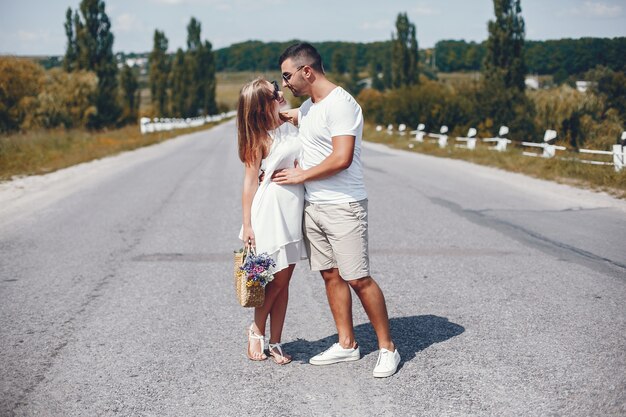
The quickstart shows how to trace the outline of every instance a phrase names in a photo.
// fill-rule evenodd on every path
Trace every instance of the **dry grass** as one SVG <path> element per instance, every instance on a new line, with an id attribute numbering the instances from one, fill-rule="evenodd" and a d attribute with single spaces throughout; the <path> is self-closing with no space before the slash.
<path id="1" fill-rule="evenodd" d="M 450 139 L 447 148 L 440 149 L 436 143 L 429 142 L 421 143 L 408 141 L 413 137 L 394 135 L 389 135 L 385 132 L 376 132 L 374 126 L 367 124 L 364 130 L 364 138 L 369 141 L 386 144 L 394 148 L 437 156 L 464 160 L 483 165 L 491 166 L 540 178 L 584 188 L 607 192 L 619 198 L 626 198 L 626 169 L 619 173 L 615 172 L 612 166 L 595 166 L 568 160 L 566 158 L 577 158 L 576 154 L 556 153 L 564 158 L 545 159 L 522 156 L 520 148 L 511 148 L 504 152 L 490 151 L 485 144 L 478 144 L 474 151 L 454 147 Z M 414 144 L 414 148 L 409 148 L 410 143 Z M 610 160 L 607 155 L 603 160 Z"/>
<path id="2" fill-rule="evenodd" d="M 243 72 L 218 72 L 216 75 L 217 84 L 216 89 L 216 99 L 217 103 L 225 104 L 231 109 L 235 109 L 241 87 L 248 82 L 259 76 L 271 80 L 276 80 L 280 82 L 280 73 L 278 70 L 274 72 L 253 72 L 249 71 Z"/>
<path id="3" fill-rule="evenodd" d="M 44 130 L 6 136 L 0 136 L 0 180 L 8 180 L 17 175 L 23 175 L 42 174 L 117 153 L 157 143 L 183 134 L 206 129 L 217 124 L 213 123 L 196 128 L 182 129 L 166 132 L 158 132 L 142 135 L 137 125 L 132 125 L 119 129 L 97 132 L 77 129 L 73 130 L 58 129 L 52 130 Z"/>

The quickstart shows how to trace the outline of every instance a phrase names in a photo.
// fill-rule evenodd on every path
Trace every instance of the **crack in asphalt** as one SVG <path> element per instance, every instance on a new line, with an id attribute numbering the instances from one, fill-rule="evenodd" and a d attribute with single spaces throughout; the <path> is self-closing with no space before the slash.
<path id="1" fill-rule="evenodd" d="M 594 207 L 590 208 L 578 207 L 570 207 L 570 208 L 554 210 L 539 210 L 521 209 L 523 210 L 515 209 L 490 209 L 474 210 L 475 212 L 480 213 L 494 212 L 496 211 L 500 212 L 517 213 L 564 213 L 571 212 L 594 211 L 598 211 L 607 210 L 611 207 Z"/>
<path id="2" fill-rule="evenodd" d="M 544 252 L 551 254 L 579 264 L 599 272 L 608 274 L 614 276 L 616 272 L 623 277 L 626 270 L 626 265 L 621 263 L 595 254 L 573 246 L 557 241 L 513 223 L 486 215 L 484 210 L 479 211 L 475 210 L 465 209 L 458 204 L 442 198 L 426 196 L 432 203 L 446 208 L 458 215 L 472 222 L 481 226 L 485 226 L 504 234 L 512 238 L 521 243 L 534 248 L 539 248 Z"/>

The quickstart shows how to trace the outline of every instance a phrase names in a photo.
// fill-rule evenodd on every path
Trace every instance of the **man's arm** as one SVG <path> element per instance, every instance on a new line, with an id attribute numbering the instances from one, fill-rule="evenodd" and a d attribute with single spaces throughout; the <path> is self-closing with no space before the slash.
<path id="1" fill-rule="evenodd" d="M 281 112 L 281 118 L 286 121 L 294 125 L 294 126 L 298 126 L 298 120 L 299 108 L 293 108 L 295 109 L 291 109 Z"/>
<path id="2" fill-rule="evenodd" d="M 297 166 L 292 169 L 286 169 L 277 171 L 273 174 L 272 179 L 276 183 L 284 185 L 289 184 L 298 184 L 306 181 L 323 179 L 334 175 L 346 169 L 351 165 L 354 153 L 356 136 L 346 135 L 332 137 L 332 141 L 333 149 L 330 155 L 323 160 L 320 164 L 305 170 Z"/>

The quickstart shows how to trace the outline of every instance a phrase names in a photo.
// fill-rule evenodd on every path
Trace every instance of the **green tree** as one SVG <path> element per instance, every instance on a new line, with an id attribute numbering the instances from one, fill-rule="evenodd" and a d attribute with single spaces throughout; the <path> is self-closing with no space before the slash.
<path id="1" fill-rule="evenodd" d="M 524 21 L 521 15 L 521 7 L 520 0 L 494 0 L 495 20 L 488 22 L 489 35 L 483 73 L 482 107 L 485 112 L 485 117 L 493 120 L 495 126 L 506 124 L 511 128 L 512 135 L 525 138 L 531 138 L 535 136 L 534 125 L 532 119 L 534 111 L 532 104 L 525 95 L 525 79 L 526 69 L 523 52 L 525 32 Z"/>
<path id="2" fill-rule="evenodd" d="M 410 22 L 406 13 L 401 13 L 397 15 L 396 26 L 396 33 L 392 37 L 392 82 L 394 87 L 408 86 L 419 83 L 418 68 L 418 46 L 416 38 L 416 29 L 414 24 Z"/>
<path id="3" fill-rule="evenodd" d="M 384 83 L 380 76 L 381 72 L 381 67 L 380 63 L 376 60 L 371 60 L 369 67 L 369 72 L 371 79 L 371 87 L 376 90 L 383 91 L 385 87 Z"/>
<path id="4" fill-rule="evenodd" d="M 182 72 L 183 78 L 188 81 L 185 85 L 183 115 L 186 117 L 192 117 L 201 114 L 214 114 L 217 110 L 217 106 L 215 100 L 215 60 L 211 43 L 207 41 L 201 42 L 201 23 L 193 17 L 187 27 L 187 49 L 184 59 L 184 67 Z"/>
<path id="5" fill-rule="evenodd" d="M 183 117 L 185 112 L 185 102 L 187 77 L 187 73 L 185 70 L 185 52 L 179 47 L 174 57 L 174 58 L 170 75 L 171 95 L 171 107 L 172 115 L 176 117 Z"/>
<path id="6" fill-rule="evenodd" d="M 201 24 L 196 18 L 192 17 L 187 27 L 187 49 L 192 52 L 197 50 L 202 46 L 201 37 Z"/>
<path id="7" fill-rule="evenodd" d="M 494 0 L 495 20 L 488 23 L 489 37 L 487 41 L 487 53 L 484 64 L 485 68 L 484 75 L 487 82 L 492 82 L 507 89 L 516 89 L 523 92 L 525 88 L 525 81 L 526 67 L 523 52 L 524 47 L 525 27 L 524 21 L 521 15 L 521 0 Z"/>
<path id="8" fill-rule="evenodd" d="M 217 114 L 217 106 L 215 98 L 216 91 L 215 64 L 215 58 L 212 49 L 212 44 L 206 39 L 204 43 L 198 52 L 198 70 L 197 77 L 200 93 L 200 100 L 199 102 L 202 113 L 206 115 Z"/>
<path id="9" fill-rule="evenodd" d="M 357 52 L 355 48 L 351 55 L 350 69 L 349 74 L 347 81 L 347 88 L 353 96 L 357 96 L 360 92 L 362 88 L 360 81 L 359 70 L 358 72 L 357 56 Z"/>
<path id="10" fill-rule="evenodd" d="M 98 78 L 98 87 L 94 100 L 97 112 L 91 116 L 89 123 L 90 127 L 98 128 L 113 125 L 117 122 L 121 111 L 117 101 L 118 93 L 117 64 L 112 50 L 114 39 L 111 29 L 111 23 L 106 13 L 104 0 L 82 0 L 79 6 L 80 16 L 77 11 L 74 15 L 73 30 L 69 27 L 66 20 L 66 33 L 70 32 L 67 42 L 71 44 L 72 32 L 75 33 L 75 47 L 68 48 L 65 59 L 67 68 L 74 70 L 85 70 L 94 71 Z M 70 9 L 66 13 L 66 19 L 71 15 Z"/>
<path id="11" fill-rule="evenodd" d="M 77 52 L 77 47 L 76 32 L 74 29 L 74 18 L 71 7 L 66 10 L 66 21 L 64 26 L 67 38 L 67 42 L 66 51 L 63 61 L 63 67 L 68 73 L 74 70 L 77 64 L 78 53 Z"/>
<path id="12" fill-rule="evenodd" d="M 149 85 L 151 93 L 151 98 L 154 114 L 159 117 L 163 117 L 167 115 L 168 111 L 168 80 L 170 68 L 169 61 L 167 54 L 168 44 L 168 40 L 163 32 L 155 29 L 153 48 L 149 57 Z"/>
<path id="13" fill-rule="evenodd" d="M 393 86 L 392 73 L 392 67 L 390 59 L 385 59 L 384 63 L 383 64 L 383 84 L 386 89 L 392 88 Z"/>
<path id="14" fill-rule="evenodd" d="M 335 49 L 332 55 L 331 66 L 332 72 L 337 73 L 335 74 L 341 75 L 346 72 L 346 65 L 344 57 L 340 49 Z"/>
<path id="15" fill-rule="evenodd" d="M 587 72 L 587 79 L 594 80 L 598 83 L 593 89 L 603 100 L 606 104 L 607 110 L 612 108 L 618 111 L 623 121 L 626 121 L 626 71 L 613 71 L 605 67 L 597 67 L 596 69 Z"/>
<path id="16" fill-rule="evenodd" d="M 120 73 L 121 96 L 122 106 L 121 123 L 133 123 L 137 121 L 140 98 L 139 95 L 139 85 L 137 77 L 134 73 L 132 68 L 125 63 Z"/>

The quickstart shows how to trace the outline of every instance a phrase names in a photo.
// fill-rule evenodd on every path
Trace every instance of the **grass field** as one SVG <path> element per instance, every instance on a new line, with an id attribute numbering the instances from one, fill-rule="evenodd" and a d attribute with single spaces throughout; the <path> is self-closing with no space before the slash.
<path id="1" fill-rule="evenodd" d="M 485 144 L 479 144 L 474 151 L 454 147 L 450 137 L 447 148 L 440 149 L 436 143 L 429 142 L 421 143 L 409 140 L 415 136 L 388 135 L 385 131 L 377 132 L 374 125 L 366 124 L 364 131 L 364 138 L 368 141 L 382 143 L 394 148 L 437 156 L 464 160 L 483 165 L 491 166 L 540 178 L 598 191 L 604 191 L 619 198 L 626 198 L 626 170 L 617 173 L 612 166 L 596 166 L 557 158 L 547 159 L 522 156 L 521 149 L 512 147 L 505 152 L 490 151 Z M 575 154 L 571 154 L 567 156 L 573 159 Z M 412 144 L 412 149 L 408 146 Z M 606 161 L 608 157 L 604 157 Z"/>
<path id="2" fill-rule="evenodd" d="M 22 134 L 16 134 L 0 137 L 0 180 L 8 180 L 17 175 L 24 175 L 43 174 L 84 162 L 153 144 L 187 133 L 207 129 L 218 123 L 214 123 L 194 128 L 157 132 L 141 135 L 138 125 L 131 125 L 118 129 L 100 132 L 94 132 L 82 129 L 69 130 L 61 129 L 35 131 Z"/>

